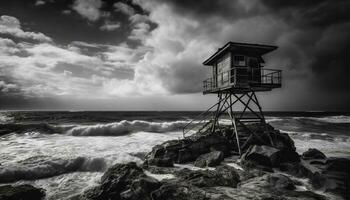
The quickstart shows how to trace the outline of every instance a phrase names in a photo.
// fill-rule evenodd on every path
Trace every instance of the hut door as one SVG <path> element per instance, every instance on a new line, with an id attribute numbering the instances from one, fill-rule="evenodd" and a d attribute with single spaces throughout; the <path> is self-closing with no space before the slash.
<path id="1" fill-rule="evenodd" d="M 248 80 L 251 82 L 256 83 L 260 83 L 261 77 L 261 72 L 259 64 L 257 57 L 247 57 L 247 68 Z"/>
<path id="2" fill-rule="evenodd" d="M 234 58 L 233 67 L 235 68 L 235 72 L 236 84 L 243 85 L 247 83 L 247 66 L 245 60 L 245 56 L 241 55 L 235 55 Z"/>

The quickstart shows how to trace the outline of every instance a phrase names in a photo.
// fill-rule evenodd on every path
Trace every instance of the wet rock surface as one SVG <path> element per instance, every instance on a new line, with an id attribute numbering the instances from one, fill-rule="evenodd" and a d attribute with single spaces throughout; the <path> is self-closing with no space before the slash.
<path id="1" fill-rule="evenodd" d="M 107 172 L 102 176 L 101 181 L 101 185 L 95 188 L 88 191 L 83 195 L 83 199 L 92 199 L 96 200 L 113 199 L 127 199 L 132 200 L 141 198 L 146 200 L 151 198 L 150 197 L 149 193 L 154 190 L 160 187 L 160 183 L 155 179 L 151 177 L 145 175 L 142 168 L 138 167 L 135 162 L 131 162 L 126 164 L 117 164 L 107 170 Z"/>
<path id="2" fill-rule="evenodd" d="M 45 191 L 43 189 L 37 188 L 33 186 L 29 185 L 20 185 L 16 186 L 8 185 L 2 185 L 4 186 L 0 186 L 0 200 L 39 200 L 44 199 L 45 195 Z"/>
<path id="3" fill-rule="evenodd" d="M 200 155 L 196 160 L 194 163 L 195 166 L 200 167 L 211 167 L 219 165 L 224 159 L 224 153 L 220 151 L 214 151 L 212 152 Z"/>
<path id="4" fill-rule="evenodd" d="M 349 199 L 349 174 L 350 160 L 341 158 L 326 158 L 320 151 L 310 150 L 301 156 L 295 152 L 294 142 L 288 135 L 275 130 L 270 125 L 257 136 L 252 136 L 248 146 L 244 150 L 241 158 L 235 154 L 234 138 L 229 136 L 230 129 L 202 135 L 195 135 L 185 139 L 168 141 L 155 147 L 147 154 L 143 165 L 139 166 L 134 163 L 117 164 L 109 169 L 101 179 L 101 184 L 97 187 L 89 190 L 76 199 L 91 199 L 134 200 L 139 199 L 152 200 L 219 200 L 234 199 L 251 200 L 255 199 L 274 200 L 290 200 L 294 199 L 315 200 L 329 199 L 327 194 L 336 195 L 337 199 Z M 313 188 L 327 192 L 324 194 L 315 193 Z M 307 178 L 307 183 L 302 182 L 297 178 Z"/>
<path id="5" fill-rule="evenodd" d="M 315 159 L 326 159 L 326 157 L 322 152 L 317 149 L 309 148 L 311 149 L 309 149 L 305 152 L 302 155 L 302 159 L 306 160 Z"/>
<path id="6" fill-rule="evenodd" d="M 235 169 L 231 167 L 227 166 L 220 166 L 213 170 L 200 170 L 192 171 L 194 170 L 184 169 L 182 170 L 177 172 L 176 175 L 181 179 L 179 180 L 198 187 L 206 187 L 223 186 L 236 187 L 240 180 L 239 176 Z"/>

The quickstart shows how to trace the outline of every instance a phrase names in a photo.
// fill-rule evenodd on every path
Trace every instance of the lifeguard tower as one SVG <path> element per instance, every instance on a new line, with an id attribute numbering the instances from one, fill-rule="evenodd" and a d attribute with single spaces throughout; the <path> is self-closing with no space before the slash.
<path id="1" fill-rule="evenodd" d="M 264 60 L 262 56 L 277 49 L 277 46 L 229 42 L 221 48 L 209 58 L 202 64 L 211 67 L 212 77 L 203 81 L 203 94 L 216 94 L 218 97 L 218 102 L 201 114 L 195 119 L 185 126 L 183 132 L 185 138 L 190 131 L 194 131 L 198 134 L 210 131 L 213 132 L 222 129 L 229 121 L 232 131 L 232 137 L 234 137 L 237 144 L 237 150 L 240 155 L 253 135 L 259 138 L 258 132 L 266 127 L 265 118 L 255 92 L 271 91 L 272 89 L 281 87 L 281 70 L 273 69 L 266 69 L 264 66 Z M 221 118 L 225 118 L 226 124 L 222 122 Z M 270 143 L 273 143 L 270 137 Z"/>

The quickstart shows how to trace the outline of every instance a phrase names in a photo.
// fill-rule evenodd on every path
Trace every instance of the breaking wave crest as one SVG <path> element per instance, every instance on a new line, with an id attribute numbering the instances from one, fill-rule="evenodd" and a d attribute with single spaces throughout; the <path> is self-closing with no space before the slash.
<path id="1" fill-rule="evenodd" d="M 142 131 L 147 132 L 155 132 L 160 133 L 181 130 L 181 128 L 189 122 L 187 121 L 161 122 L 151 122 L 138 120 L 130 121 L 123 120 L 123 121 L 112 123 L 103 124 L 89 125 L 82 125 L 67 129 L 65 133 L 76 136 L 116 136 L 128 134 L 130 133 Z"/>
<path id="2" fill-rule="evenodd" d="M 289 134 L 292 138 L 297 139 L 301 139 L 306 141 L 311 140 L 324 140 L 338 142 L 350 142 L 350 137 L 345 135 L 335 135 L 324 133 L 303 132 L 299 131 L 295 131 L 279 130 L 282 132 Z"/>
<path id="3" fill-rule="evenodd" d="M 4 183 L 13 182 L 20 180 L 32 180 L 51 177 L 67 173 L 75 172 L 79 171 L 83 172 L 86 171 L 93 172 L 104 171 L 107 166 L 105 160 L 102 158 L 91 158 L 79 157 L 72 159 L 67 160 L 58 158 L 51 160 L 45 160 L 46 157 L 40 158 L 32 157 L 20 163 L 16 163 L 12 165 L 6 166 L 2 166 L 0 169 L 0 183 Z"/>
<path id="4" fill-rule="evenodd" d="M 0 125 L 0 129 L 5 133 L 23 133 L 27 135 L 40 134 L 66 134 L 76 136 L 118 136 L 141 131 L 148 132 L 152 132 L 161 133 L 181 130 L 189 121 L 182 120 L 180 121 L 153 122 L 139 120 L 135 120 L 131 121 L 124 120 L 118 122 L 87 125 L 51 125 L 46 123 L 34 124 L 4 124 Z"/>
<path id="5" fill-rule="evenodd" d="M 325 117 L 317 118 L 313 118 L 314 120 L 323 121 L 321 122 L 336 123 L 350 123 L 350 116 L 338 115 L 340 116 L 333 116 Z"/>

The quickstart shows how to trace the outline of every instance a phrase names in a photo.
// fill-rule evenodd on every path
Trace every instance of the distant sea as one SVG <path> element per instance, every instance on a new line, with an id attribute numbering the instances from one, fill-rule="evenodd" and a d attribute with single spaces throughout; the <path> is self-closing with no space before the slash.
<path id="1" fill-rule="evenodd" d="M 201 112 L 53 112 L 21 111 L 9 112 L 0 112 L 0 133 L 5 131 L 10 133 L 0 136 L 0 184 L 18 184 L 27 183 L 46 189 L 48 199 L 66 199 L 82 192 L 88 188 L 97 184 L 104 170 L 116 163 L 133 161 L 139 163 L 143 162 L 139 156 L 149 151 L 155 145 L 164 141 L 182 137 L 182 127 L 197 116 Z M 292 137 L 300 154 L 310 148 L 317 148 L 329 156 L 350 156 L 350 113 L 320 112 L 266 112 L 266 121 L 277 129 L 287 133 Z"/>

